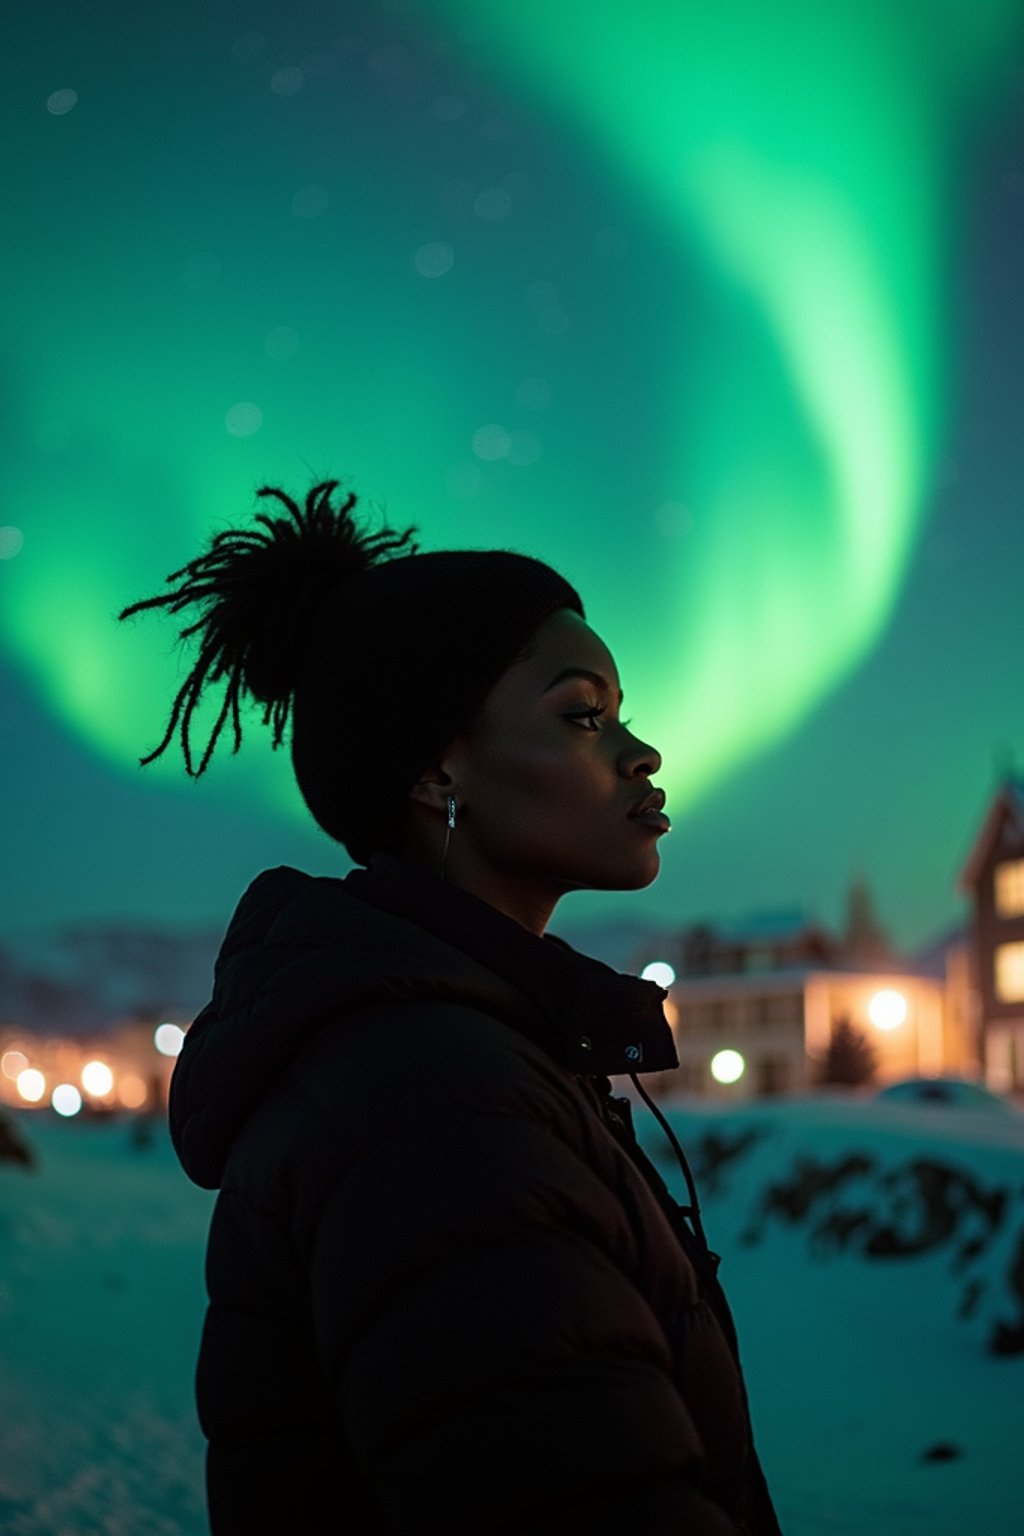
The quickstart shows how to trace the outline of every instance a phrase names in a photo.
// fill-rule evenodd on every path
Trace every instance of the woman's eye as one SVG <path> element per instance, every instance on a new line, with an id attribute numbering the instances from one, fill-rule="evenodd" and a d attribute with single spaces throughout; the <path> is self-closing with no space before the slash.
<path id="1" fill-rule="evenodd" d="M 569 715 L 566 718 L 577 722 L 587 720 L 591 722 L 589 729 L 596 731 L 597 728 L 594 721 L 605 713 L 607 707 L 602 705 L 576 715 Z"/>
<path id="2" fill-rule="evenodd" d="M 565 718 L 575 721 L 590 720 L 589 730 L 596 732 L 598 728 L 594 722 L 600 717 L 606 713 L 606 705 L 601 705 L 576 715 L 570 715 Z M 631 720 L 619 722 L 623 728 L 629 727 Z"/>

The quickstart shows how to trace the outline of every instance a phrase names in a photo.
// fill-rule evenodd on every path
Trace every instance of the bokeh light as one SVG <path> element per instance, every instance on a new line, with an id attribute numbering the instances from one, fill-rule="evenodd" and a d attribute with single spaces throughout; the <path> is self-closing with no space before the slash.
<path id="1" fill-rule="evenodd" d="M 81 1094 L 75 1085 L 68 1083 L 61 1083 L 55 1087 L 51 1095 L 51 1105 L 58 1114 L 64 1117 L 71 1117 L 79 1113 L 83 1103 Z"/>
<path id="2" fill-rule="evenodd" d="M 112 1071 L 108 1064 L 98 1059 L 93 1059 L 84 1065 L 81 1071 L 80 1078 L 82 1085 L 90 1095 L 101 1098 L 105 1097 L 112 1091 L 114 1079 Z"/>
<path id="3" fill-rule="evenodd" d="M 78 101 L 78 94 L 74 89 L 64 88 L 51 93 L 47 99 L 47 109 L 50 114 L 56 116 L 63 116 L 70 112 L 76 105 Z"/>
<path id="4" fill-rule="evenodd" d="M 11 1080 L 16 1080 L 21 1072 L 30 1065 L 28 1058 L 22 1051 L 15 1049 L 9 1049 L 0 1056 L 0 1071 Z"/>
<path id="5" fill-rule="evenodd" d="M 159 1024 L 154 1032 L 154 1043 L 158 1052 L 169 1057 L 177 1056 L 180 1052 L 185 1038 L 185 1031 L 178 1025 L 170 1021 Z"/>
<path id="6" fill-rule="evenodd" d="M 435 241 L 426 243 L 417 248 L 413 260 L 415 269 L 422 277 L 435 278 L 445 275 L 452 269 L 454 262 L 454 252 L 452 247 L 445 242 Z"/>
<path id="7" fill-rule="evenodd" d="M 486 189 L 479 194 L 474 203 L 474 211 L 483 222 L 498 222 L 508 217 L 512 210 L 513 202 L 510 193 L 504 188 L 497 187 Z"/>
<path id="8" fill-rule="evenodd" d="M 250 401 L 240 401 L 233 405 L 225 415 L 225 425 L 229 433 L 238 438 L 250 437 L 258 432 L 263 422 L 263 414 L 259 406 Z"/>
<path id="9" fill-rule="evenodd" d="M 505 457 L 508 452 L 510 444 L 510 434 L 504 426 L 496 423 L 489 423 L 477 429 L 472 438 L 473 451 L 479 459 L 486 461 L 496 461 Z"/>
<path id="10" fill-rule="evenodd" d="M 46 1089 L 46 1081 L 43 1073 L 37 1069 L 27 1068 L 18 1073 L 16 1080 L 16 1087 L 19 1094 L 27 1103 L 38 1103 L 42 1098 Z"/>
<path id="11" fill-rule="evenodd" d="M 905 996 L 895 989 L 885 988 L 873 993 L 868 1004 L 868 1015 L 871 1022 L 878 1028 L 884 1031 L 894 1030 L 906 1020 L 908 1013 L 908 1005 Z"/>
<path id="12" fill-rule="evenodd" d="M 731 1084 L 737 1082 L 745 1071 L 746 1064 L 742 1054 L 732 1049 L 725 1049 L 716 1053 L 710 1064 L 711 1075 L 718 1082 L 724 1084 Z"/>
<path id="13" fill-rule="evenodd" d="M 126 1108 L 131 1110 L 140 1109 L 146 1103 L 148 1096 L 147 1086 L 143 1079 L 134 1074 L 127 1073 L 118 1078 L 117 1089 L 117 1096 L 120 1103 Z"/>

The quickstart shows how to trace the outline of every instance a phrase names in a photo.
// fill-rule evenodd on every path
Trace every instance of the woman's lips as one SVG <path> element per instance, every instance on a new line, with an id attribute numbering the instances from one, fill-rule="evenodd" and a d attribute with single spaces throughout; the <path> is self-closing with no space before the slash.
<path id="1" fill-rule="evenodd" d="M 656 788 L 651 790 L 635 804 L 633 809 L 629 814 L 631 818 L 654 812 L 663 812 L 666 799 L 664 790 Z"/>
<path id="2" fill-rule="evenodd" d="M 669 817 L 662 812 L 652 810 L 641 813 L 634 813 L 628 818 L 641 826 L 664 832 L 671 829 L 671 823 Z"/>

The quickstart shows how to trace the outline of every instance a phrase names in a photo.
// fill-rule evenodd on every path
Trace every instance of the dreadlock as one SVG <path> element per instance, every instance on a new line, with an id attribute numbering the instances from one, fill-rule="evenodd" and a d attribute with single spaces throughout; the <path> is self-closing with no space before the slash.
<path id="1" fill-rule="evenodd" d="M 301 660 L 302 643 L 316 607 L 323 597 L 383 558 L 397 553 L 419 529 L 410 526 L 402 535 L 361 533 L 350 517 L 358 498 L 350 492 L 338 508 L 331 501 L 340 481 L 328 480 L 313 486 L 302 507 L 281 489 L 265 485 L 256 492 L 260 498 L 273 497 L 285 507 L 288 516 L 257 513 L 254 519 L 268 531 L 230 529 L 215 535 L 203 553 L 165 579 L 178 588 L 130 605 L 117 616 L 122 621 L 146 609 L 163 607 L 172 614 L 198 604 L 200 617 L 179 632 L 180 642 L 202 630 L 199 657 L 176 696 L 165 735 L 157 748 L 138 761 L 143 767 L 165 752 L 181 719 L 181 740 L 187 775 L 197 778 L 205 771 L 226 718 L 231 715 L 236 754 L 242 741 L 239 701 L 243 690 L 264 707 L 262 724 L 273 723 L 273 749 L 282 743 Z M 228 676 L 221 710 L 197 769 L 193 769 L 189 730 L 191 717 L 207 685 Z M 406 553 L 415 554 L 418 548 L 414 541 Z"/>

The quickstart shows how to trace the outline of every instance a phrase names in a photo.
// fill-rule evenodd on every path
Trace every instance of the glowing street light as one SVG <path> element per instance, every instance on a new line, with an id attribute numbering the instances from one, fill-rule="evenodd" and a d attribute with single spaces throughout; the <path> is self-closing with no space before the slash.
<path id="1" fill-rule="evenodd" d="M 107 1064 L 99 1060 L 93 1060 L 85 1064 L 81 1072 L 81 1081 L 83 1086 L 89 1094 L 101 1098 L 109 1094 L 113 1086 L 113 1073 Z"/>
<path id="2" fill-rule="evenodd" d="M 710 1067 L 711 1073 L 715 1080 L 724 1084 L 730 1084 L 736 1082 L 744 1073 L 746 1065 L 744 1058 L 739 1052 L 731 1049 L 725 1049 L 716 1053 L 711 1062 Z"/>
<path id="3" fill-rule="evenodd" d="M 666 962 L 658 961 L 652 961 L 645 966 L 641 973 L 641 979 L 649 980 L 666 989 L 670 988 L 676 979 L 676 974 L 672 966 Z"/>
<path id="4" fill-rule="evenodd" d="M 894 989 L 882 989 L 872 996 L 868 1005 L 868 1017 L 879 1030 L 888 1031 L 895 1029 L 906 1021 L 908 1010 L 907 1001 L 903 994 Z"/>
<path id="5" fill-rule="evenodd" d="M 185 1032 L 177 1024 L 167 1022 L 159 1024 L 154 1032 L 154 1043 L 158 1052 L 169 1057 L 176 1057 L 181 1051 L 185 1036 Z"/>
<path id="6" fill-rule="evenodd" d="M 44 1074 L 37 1069 L 27 1068 L 20 1071 L 16 1079 L 16 1088 L 21 1097 L 28 1102 L 37 1103 L 41 1100 L 45 1092 L 46 1084 Z"/>
<path id="7" fill-rule="evenodd" d="M 55 1087 L 51 1096 L 51 1103 L 54 1110 L 59 1114 L 65 1117 L 70 1117 L 78 1113 L 81 1109 L 83 1101 L 80 1092 L 72 1083 L 62 1083 Z"/>

